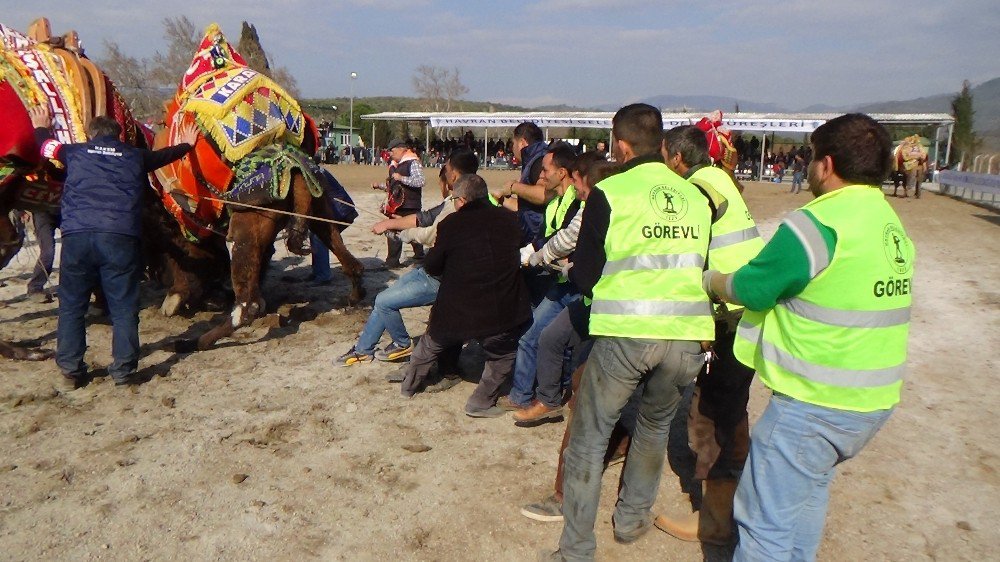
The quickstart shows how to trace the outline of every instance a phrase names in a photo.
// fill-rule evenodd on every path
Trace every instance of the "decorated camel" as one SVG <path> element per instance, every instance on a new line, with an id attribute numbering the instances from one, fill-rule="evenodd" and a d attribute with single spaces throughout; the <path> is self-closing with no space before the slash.
<path id="1" fill-rule="evenodd" d="M 164 205 L 190 240 L 200 242 L 219 237 L 224 228 L 231 244 L 231 279 L 236 302 L 229 318 L 195 340 L 178 344 L 181 350 L 205 349 L 264 313 L 265 307 L 260 288 L 262 275 L 279 231 L 288 229 L 287 248 L 298 255 L 307 255 L 306 241 L 310 230 L 336 255 L 353 286 L 347 301 L 355 303 L 364 298 L 361 263 L 347 250 L 335 221 L 326 173 L 311 161 L 318 142 L 316 127 L 291 96 L 268 77 L 248 67 L 242 56 L 229 44 L 216 23 L 209 26 L 196 53 L 166 109 L 166 129 L 157 136 L 155 146 L 172 144 L 181 124 L 193 121 L 201 132 L 194 149 L 187 157 L 157 171 L 152 179 Z M 161 310 L 170 316 L 193 297 L 182 286 L 170 288 Z"/>

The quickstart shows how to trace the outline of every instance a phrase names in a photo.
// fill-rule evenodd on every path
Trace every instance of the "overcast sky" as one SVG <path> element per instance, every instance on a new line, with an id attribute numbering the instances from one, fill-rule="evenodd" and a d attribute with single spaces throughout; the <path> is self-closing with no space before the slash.
<path id="1" fill-rule="evenodd" d="M 815 104 L 842 105 L 918 97 L 957 91 L 963 79 L 978 83 L 1000 76 L 1000 10 L 996 0 L 851 0 L 705 1 L 696 3 L 673 0 L 573 0 L 474 2 L 450 2 L 431 0 L 185 0 L 47 1 L 0 0 L 0 22 L 24 32 L 33 18 L 48 15 L 56 35 L 75 27 L 93 59 L 103 57 L 103 40 L 116 41 L 128 55 L 144 57 L 164 48 L 162 18 L 185 15 L 201 29 L 215 20 L 235 45 L 243 19 L 255 25 L 272 62 L 290 68 L 305 97 L 348 96 L 350 72 L 358 72 L 354 95 L 414 95 L 410 79 L 417 65 L 426 64 L 460 68 L 470 99 L 531 106 L 559 103 L 587 106 L 608 103 L 624 103 L 659 94 L 688 95 L 705 94 L 778 104 L 792 110 Z"/>

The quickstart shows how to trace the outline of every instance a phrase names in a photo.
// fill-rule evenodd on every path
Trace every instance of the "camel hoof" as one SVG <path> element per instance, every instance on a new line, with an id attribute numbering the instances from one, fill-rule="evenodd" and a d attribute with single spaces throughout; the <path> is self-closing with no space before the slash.
<path id="1" fill-rule="evenodd" d="M 161 313 L 163 316 L 170 317 L 176 315 L 182 303 L 182 298 L 180 294 L 170 293 L 165 298 L 160 308 Z"/>

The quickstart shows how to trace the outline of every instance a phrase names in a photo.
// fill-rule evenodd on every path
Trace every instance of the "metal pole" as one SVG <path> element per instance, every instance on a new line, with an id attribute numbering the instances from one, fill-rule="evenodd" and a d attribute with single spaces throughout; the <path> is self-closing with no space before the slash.
<path id="1" fill-rule="evenodd" d="M 375 151 L 377 146 L 375 136 L 375 122 L 373 119 L 372 124 L 371 146 L 369 147 L 372 152 L 372 162 L 374 166 L 376 157 Z"/>
<path id="2" fill-rule="evenodd" d="M 425 153 L 429 154 L 430 147 L 429 144 L 429 137 L 430 123 L 428 120 L 425 124 L 425 144 L 424 149 Z"/>
<path id="3" fill-rule="evenodd" d="M 952 144 L 953 132 L 954 124 L 950 124 L 948 130 L 948 140 L 946 150 L 945 159 L 945 163 L 947 166 L 950 162 L 950 156 Z"/>
<path id="4" fill-rule="evenodd" d="M 765 130 L 762 137 L 760 161 L 760 165 L 758 177 L 758 181 L 763 181 L 764 173 L 764 156 L 766 151 L 767 141 L 767 135 Z"/>
<path id="5" fill-rule="evenodd" d="M 488 156 L 487 152 L 488 140 L 488 127 L 484 127 L 484 149 L 483 156 L 482 160 L 483 164 L 488 164 Z"/>
<path id="6" fill-rule="evenodd" d="M 358 76 L 356 72 L 350 72 L 350 99 L 349 144 L 351 146 L 352 154 L 352 161 L 353 159 L 353 112 L 354 94 L 353 90 L 354 86 L 354 82 Z"/>
<path id="7" fill-rule="evenodd" d="M 939 150 L 940 138 L 941 129 L 940 124 L 936 129 L 935 135 L 934 152 L 934 156 L 935 170 L 938 166 Z"/>

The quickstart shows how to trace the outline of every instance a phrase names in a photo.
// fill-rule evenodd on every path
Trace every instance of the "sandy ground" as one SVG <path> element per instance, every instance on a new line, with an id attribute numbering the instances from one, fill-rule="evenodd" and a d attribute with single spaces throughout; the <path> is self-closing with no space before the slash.
<path id="1" fill-rule="evenodd" d="M 142 368 L 154 378 L 136 389 L 115 388 L 106 377 L 77 392 L 56 392 L 54 363 L 0 362 L 0 558 L 15 560 L 264 560 L 268 559 L 531 560 L 556 547 L 562 525 L 533 522 L 518 514 L 521 505 L 549 495 L 563 423 L 522 430 L 508 418 L 472 420 L 461 413 L 473 383 L 406 401 L 382 377 L 395 368 L 384 363 L 336 369 L 330 362 L 352 344 L 378 291 L 399 274 L 379 269 L 386 245 L 367 230 L 376 218 L 365 212 L 347 232 L 348 247 L 368 266 L 369 298 L 358 308 L 345 308 L 346 281 L 339 277 L 331 288 L 308 285 L 309 262 L 279 250 L 264 290 L 269 308 L 290 318 L 286 326 L 271 327 L 261 321 L 207 352 L 175 355 L 170 343 L 200 331 L 219 315 L 209 313 L 166 319 L 156 309 L 163 291 L 145 286 L 141 316 Z M 909 373 L 901 406 L 885 428 L 859 457 L 843 466 L 834 484 L 826 532 L 820 553 L 822 560 L 983 560 L 993 558 L 1000 535 L 1000 435 L 990 411 L 1000 402 L 993 353 L 1000 348 L 1000 275 L 999 216 L 990 211 L 929 192 L 922 200 L 892 200 L 918 247 Z M 38 250 L 29 246 L 0 275 L 0 337 L 54 347 L 56 305 L 25 302 L 25 280 Z M 610 518 L 620 466 L 608 470 L 597 527 L 600 560 L 728 560 L 727 552 L 679 542 L 657 531 L 628 547 L 612 541 Z M 810 195 L 786 195 L 788 185 L 748 184 L 748 202 L 769 237 L 784 213 L 806 202 Z M 690 507 L 682 491 L 684 435 L 680 427 L 662 483 L 657 511 L 682 513 Z M 375 210 L 378 196 L 366 186 L 384 173 L 375 167 L 340 166 L 332 168 L 362 206 Z M 98 367 L 110 363 L 110 326 L 97 320 L 90 328 L 89 362 Z M 405 315 L 412 334 L 424 332 L 427 307 Z M 755 384 L 750 413 L 756 419 L 766 402 L 767 391 Z M 477 378 L 474 348 L 464 358 L 469 378 Z M 484 172 L 491 185 L 513 176 L 513 172 Z M 438 199 L 428 188 L 425 202 Z"/>

